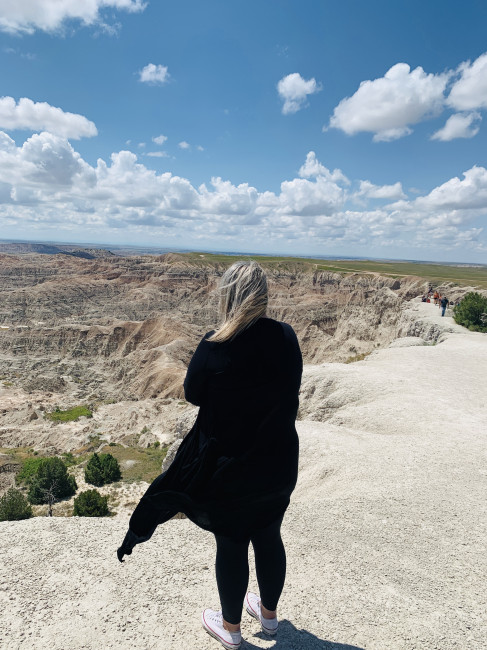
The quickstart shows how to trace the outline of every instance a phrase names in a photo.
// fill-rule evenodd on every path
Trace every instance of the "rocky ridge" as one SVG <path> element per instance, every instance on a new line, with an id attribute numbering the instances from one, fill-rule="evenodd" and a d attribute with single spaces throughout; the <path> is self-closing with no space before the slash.
<path id="1" fill-rule="evenodd" d="M 63 451 L 80 447 L 91 436 L 102 436 L 116 443 L 134 439 L 145 428 L 153 432 L 153 441 L 167 442 L 168 431 L 184 409 L 182 383 L 188 362 L 202 334 L 214 327 L 217 304 L 214 289 L 224 267 L 221 263 L 191 263 L 183 256 L 172 253 L 160 256 L 110 257 L 86 259 L 56 255 L 0 255 L 0 446 L 33 446 L 37 449 Z M 422 278 L 411 277 L 400 280 L 371 274 L 342 274 L 319 271 L 297 263 L 269 268 L 270 316 L 289 322 L 297 332 L 306 363 L 340 362 L 366 355 L 404 335 L 435 337 L 433 324 L 430 335 L 407 320 L 405 309 L 409 300 L 426 290 Z M 56 424 L 45 419 L 44 413 L 57 407 L 64 409 L 83 403 L 94 408 L 94 417 L 67 424 Z M 452 299 L 467 289 L 447 287 Z"/>

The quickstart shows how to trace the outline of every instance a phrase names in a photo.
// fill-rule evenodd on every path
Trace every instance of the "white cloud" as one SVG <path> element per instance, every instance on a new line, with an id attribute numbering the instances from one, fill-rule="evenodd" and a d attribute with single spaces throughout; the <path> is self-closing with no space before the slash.
<path id="1" fill-rule="evenodd" d="M 199 145 L 195 148 L 197 148 L 197 150 L 201 152 L 205 150 L 204 149 L 201 145 Z"/>
<path id="2" fill-rule="evenodd" d="M 45 102 L 35 102 L 27 98 L 21 98 L 17 104 L 13 97 L 1 97 L 0 102 L 0 127 L 9 130 L 27 130 L 38 131 L 45 130 L 72 139 L 78 139 L 82 137 L 91 137 L 97 135 L 97 130 L 95 124 L 82 115 L 66 112 Z"/>
<path id="3" fill-rule="evenodd" d="M 363 131 L 374 133 L 374 140 L 381 141 L 393 140 L 411 133 L 410 126 L 442 112 L 444 101 L 444 93 L 450 74 L 427 74 L 420 66 L 412 71 L 407 63 L 397 63 L 383 77 L 373 80 L 363 81 L 353 95 L 342 100 L 335 108 L 329 126 L 342 130 L 350 136 Z"/>
<path id="4" fill-rule="evenodd" d="M 408 127 L 400 127 L 398 128 L 392 128 L 381 131 L 374 134 L 373 139 L 374 142 L 389 142 L 411 134 L 414 131 Z"/>
<path id="5" fill-rule="evenodd" d="M 447 100 L 448 105 L 458 111 L 468 111 L 481 108 L 487 109 L 487 52 L 480 56 L 472 63 L 468 61 L 461 64 L 458 69 L 460 77 L 453 85 Z"/>
<path id="6" fill-rule="evenodd" d="M 2 181 L 11 185 L 11 189 L 18 193 L 28 193 L 34 189 L 40 203 L 63 188 L 76 184 L 80 187 L 93 184 L 94 178 L 93 170 L 72 147 L 66 139 L 50 133 L 45 132 L 33 135 L 25 141 L 21 148 L 17 148 L 14 141 L 6 134 L 0 131 L 0 174 Z"/>
<path id="7" fill-rule="evenodd" d="M 187 150 L 191 148 L 191 147 L 189 143 L 185 141 L 182 141 L 178 143 L 178 147 L 184 150 Z"/>
<path id="8" fill-rule="evenodd" d="M 148 152 L 144 155 L 150 156 L 148 157 L 164 158 L 168 157 L 168 156 L 167 152 L 163 151 L 156 151 L 152 152 Z"/>
<path id="9" fill-rule="evenodd" d="M 311 151 L 307 154 L 306 160 L 299 170 L 299 176 L 303 178 L 309 178 L 322 176 L 334 182 L 341 182 L 345 184 L 350 184 L 349 179 L 343 174 L 341 170 L 336 169 L 331 172 L 317 160 L 315 152 Z"/>
<path id="10" fill-rule="evenodd" d="M 161 134 L 161 135 L 154 137 L 152 137 L 152 141 L 157 144 L 159 145 L 163 145 L 167 140 L 168 139 L 167 136 Z"/>
<path id="11" fill-rule="evenodd" d="M 158 64 L 158 65 L 150 63 L 143 68 L 143 69 L 139 71 L 139 79 L 141 82 L 148 83 L 152 85 L 162 85 L 168 82 L 170 77 L 168 71 L 168 67 Z"/>
<path id="12" fill-rule="evenodd" d="M 90 25 L 101 22 L 100 13 L 104 8 L 111 9 L 125 10 L 129 12 L 138 12 L 144 10 L 147 3 L 142 0 L 12 0 L 2 0 L 0 11 L 0 30 L 11 33 L 24 33 L 31 34 L 37 29 L 50 32 L 60 29 L 66 20 L 77 20 L 86 25 Z"/>
<path id="13" fill-rule="evenodd" d="M 370 181 L 360 181 L 360 188 L 357 195 L 373 199 L 380 199 L 395 200 L 403 198 L 407 198 L 402 189 L 402 185 L 400 182 L 390 185 L 384 185 L 380 186 L 372 184 Z"/>
<path id="14" fill-rule="evenodd" d="M 439 212 L 442 219 L 446 216 L 457 223 L 463 220 L 467 211 L 474 210 L 486 211 L 487 207 L 487 169 L 480 166 L 475 166 L 463 173 L 463 180 L 455 177 L 435 188 L 425 196 L 416 198 L 412 204 L 413 208 L 424 210 L 425 214 L 431 211 L 433 220 Z"/>
<path id="15" fill-rule="evenodd" d="M 334 214 L 343 208 L 346 196 L 344 190 L 338 185 L 325 176 L 318 176 L 315 181 L 311 181 L 303 179 L 294 179 L 291 181 L 285 181 L 281 183 L 280 206 L 280 213 L 286 215 L 295 215 L 304 217 L 317 216 L 329 216 Z"/>
<path id="16" fill-rule="evenodd" d="M 247 183 L 235 184 L 218 177 L 196 188 L 186 179 L 167 172 L 159 173 L 140 163 L 134 153 L 127 151 L 113 153 L 109 161 L 98 159 L 96 167 L 86 163 L 65 138 L 49 133 L 34 134 L 19 147 L 7 134 L 0 131 L 0 229 L 17 222 L 19 229 L 33 233 L 39 228 L 52 229 L 58 234 L 64 231 L 95 234 L 123 228 L 132 234 L 162 236 L 168 241 L 225 243 L 293 241 L 304 249 L 310 245 L 342 246 L 373 246 L 390 256 L 390 246 L 408 245 L 430 249 L 433 243 L 440 251 L 450 248 L 486 250 L 485 234 L 479 225 L 471 222 L 487 214 L 487 169 L 475 166 L 465 172 L 462 179 L 453 178 L 411 201 L 404 198 L 401 184 L 375 185 L 368 181 L 361 181 L 359 193 L 350 193 L 350 182 L 340 170 L 330 171 L 310 151 L 298 177 L 283 181 L 279 192 L 261 191 Z M 395 201 L 379 208 L 368 203 L 381 198 Z M 360 202 L 357 210 L 356 197 L 360 192 Z"/>
<path id="17" fill-rule="evenodd" d="M 277 85 L 277 89 L 280 97 L 283 102 L 282 112 L 284 115 L 295 113 L 305 106 L 306 102 L 307 96 L 318 92 L 322 89 L 321 85 L 313 78 L 306 80 L 298 73 L 292 73 L 282 78 Z"/>
<path id="18" fill-rule="evenodd" d="M 464 114 L 455 114 L 449 117 L 445 125 L 431 136 L 432 140 L 449 141 L 458 138 L 473 138 L 478 132 L 480 127 L 479 124 L 481 117 L 480 113 L 476 112 Z"/>

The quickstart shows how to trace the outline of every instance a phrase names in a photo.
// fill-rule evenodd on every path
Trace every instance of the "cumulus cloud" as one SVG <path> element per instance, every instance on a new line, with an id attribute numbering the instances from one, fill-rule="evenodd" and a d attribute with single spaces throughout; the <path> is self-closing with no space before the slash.
<path id="1" fill-rule="evenodd" d="M 161 135 L 152 138 L 152 140 L 153 142 L 159 145 L 163 145 L 167 140 L 168 139 L 167 136 L 161 134 Z"/>
<path id="2" fill-rule="evenodd" d="M 178 147 L 184 150 L 186 150 L 190 149 L 190 145 L 189 143 L 185 141 L 182 141 L 178 143 Z"/>
<path id="3" fill-rule="evenodd" d="M 35 102 L 27 98 L 21 98 L 17 104 L 13 97 L 0 97 L 0 127 L 9 130 L 27 130 L 38 131 L 45 130 L 72 139 L 78 139 L 82 137 L 91 137 L 97 135 L 97 130 L 95 124 L 82 115 L 66 112 L 45 102 Z"/>
<path id="4" fill-rule="evenodd" d="M 350 191 L 351 183 L 340 170 L 331 171 L 310 151 L 296 178 L 282 181 L 279 192 L 261 191 L 247 183 L 235 184 L 220 177 L 213 177 L 210 183 L 195 187 L 189 180 L 167 172 L 159 173 L 141 163 L 134 152 L 122 151 L 112 154 L 109 161 L 99 159 L 95 166 L 89 165 L 65 138 L 51 133 L 34 134 L 18 146 L 10 136 L 0 130 L 0 228 L 13 223 L 32 232 L 41 225 L 61 231 L 97 232 L 123 228 L 132 233 L 149 233 L 180 241 L 242 242 L 293 241 L 304 247 L 319 244 L 343 246 L 358 245 L 382 246 L 385 255 L 389 254 L 389 247 L 408 240 L 414 246 L 430 247 L 433 240 L 442 248 L 486 249 L 485 236 L 481 227 L 471 221 L 487 214 L 487 168 L 474 167 L 466 171 L 461 178 L 453 178 L 413 200 L 406 199 L 400 183 L 376 186 L 369 181 L 359 181 L 359 192 Z M 391 202 L 378 208 L 368 201 L 387 198 Z M 356 200 L 357 194 L 361 195 L 358 210 Z"/>
<path id="5" fill-rule="evenodd" d="M 147 83 L 153 85 L 162 85 L 168 82 L 170 77 L 168 71 L 168 67 L 158 64 L 148 63 L 143 69 L 139 71 L 139 80 L 144 83 Z"/>
<path id="6" fill-rule="evenodd" d="M 420 66 L 412 71 L 407 63 L 398 63 L 389 69 L 383 77 L 373 80 L 363 81 L 353 95 L 342 100 L 335 108 L 329 124 L 330 127 L 340 129 L 349 135 L 365 132 L 373 132 L 375 141 L 386 141 L 396 139 L 411 133 L 410 126 L 442 112 L 444 101 L 444 94 L 450 74 L 427 74 Z"/>
<path id="7" fill-rule="evenodd" d="M 331 172 L 317 160 L 315 152 L 311 151 L 307 155 L 306 160 L 299 170 L 299 176 L 303 178 L 309 178 L 321 176 L 326 178 L 334 182 L 340 182 L 348 185 L 350 182 L 348 178 L 343 174 L 341 170 L 336 169 Z"/>
<path id="8" fill-rule="evenodd" d="M 468 211 L 478 211 L 485 212 L 487 208 L 487 169 L 480 166 L 475 166 L 463 173 L 463 179 L 455 177 L 435 188 L 427 195 L 415 199 L 411 204 L 413 209 L 421 209 L 426 213 L 431 212 L 431 219 L 449 220 L 447 222 L 457 224 L 463 221 Z"/>
<path id="9" fill-rule="evenodd" d="M 306 80 L 298 73 L 291 73 L 280 80 L 277 85 L 278 94 L 283 102 L 282 112 L 284 115 L 295 113 L 306 105 L 307 96 L 319 92 L 322 88 L 320 84 L 313 78 Z"/>
<path id="10" fill-rule="evenodd" d="M 458 111 L 469 111 L 481 108 L 487 109 L 487 52 L 480 56 L 472 63 L 469 61 L 462 63 L 457 70 L 461 77 L 453 84 L 447 100 L 448 105 Z"/>
<path id="11" fill-rule="evenodd" d="M 60 29 L 65 21 L 76 20 L 86 25 L 101 23 L 100 10 L 106 8 L 122 10 L 130 12 L 139 12 L 144 10 L 147 4 L 142 0 L 91 0 L 87 1 L 73 0 L 17 0 L 1 2 L 0 30 L 11 33 L 23 33 L 32 34 L 36 29 L 48 32 L 53 32 Z"/>
<path id="12" fill-rule="evenodd" d="M 458 138 L 473 138 L 478 132 L 480 127 L 479 124 L 481 117 L 480 113 L 476 112 L 464 114 L 455 114 L 449 117 L 443 128 L 440 129 L 434 133 L 430 138 L 434 140 L 447 141 Z"/>
<path id="13" fill-rule="evenodd" d="M 381 199 L 394 200 L 403 198 L 407 198 L 402 189 L 402 184 L 398 182 L 394 184 L 378 186 L 373 184 L 369 181 L 360 181 L 360 188 L 357 195 L 373 199 Z"/>

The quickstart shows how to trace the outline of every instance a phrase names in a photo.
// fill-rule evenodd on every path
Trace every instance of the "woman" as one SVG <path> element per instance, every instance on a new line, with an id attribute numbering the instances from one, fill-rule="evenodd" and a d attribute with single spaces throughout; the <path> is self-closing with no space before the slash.
<path id="1" fill-rule="evenodd" d="M 201 528 L 214 532 L 217 546 L 216 575 L 222 611 L 204 610 L 202 620 L 203 628 L 229 650 L 238 648 L 241 642 L 240 623 L 244 597 L 247 612 L 261 623 L 262 631 L 274 635 L 278 626 L 276 610 L 285 579 L 286 557 L 280 534 L 281 523 L 297 478 L 298 456 L 298 439 L 295 426 L 302 369 L 302 359 L 296 335 L 290 326 L 266 317 L 268 299 L 267 282 L 263 269 L 254 262 L 237 262 L 224 273 L 220 285 L 220 309 L 222 321 L 220 328 L 204 336 L 190 362 L 184 384 L 186 400 L 200 407 L 195 424 L 183 441 L 170 467 L 151 484 L 132 515 L 127 535 L 117 553 L 120 561 L 138 543 L 148 540 L 157 526 L 181 511 Z M 251 541 L 254 549 L 260 596 L 246 592 L 249 577 L 248 546 Z"/>

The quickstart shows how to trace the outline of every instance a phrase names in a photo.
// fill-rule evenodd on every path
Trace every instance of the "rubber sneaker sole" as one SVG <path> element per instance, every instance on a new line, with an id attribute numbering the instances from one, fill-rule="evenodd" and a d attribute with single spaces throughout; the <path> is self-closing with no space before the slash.
<path id="1" fill-rule="evenodd" d="M 261 624 L 261 628 L 264 633 L 271 636 L 275 636 L 277 634 L 278 626 L 276 628 L 272 629 L 265 627 L 258 613 L 253 609 L 248 601 L 247 597 L 246 595 L 245 602 L 246 610 L 249 615 L 257 620 Z"/>
<path id="2" fill-rule="evenodd" d="M 205 631 L 212 637 L 216 640 L 220 642 L 227 650 L 236 650 L 241 647 L 241 642 L 237 644 L 228 642 L 224 639 L 215 631 L 210 628 L 207 624 L 204 618 L 204 614 L 202 614 L 201 621 L 202 621 L 202 625 Z"/>

